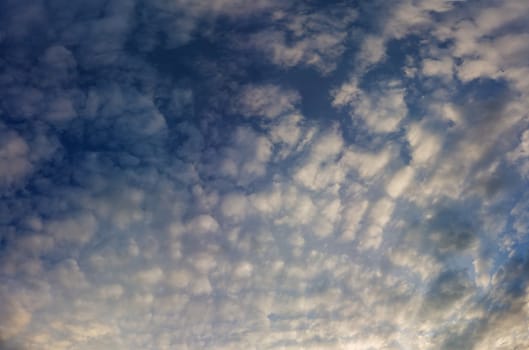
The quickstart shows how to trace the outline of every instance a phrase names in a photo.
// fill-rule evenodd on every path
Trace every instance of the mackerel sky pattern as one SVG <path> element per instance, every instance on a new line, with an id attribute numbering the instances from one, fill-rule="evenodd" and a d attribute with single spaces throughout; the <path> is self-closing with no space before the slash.
<path id="1" fill-rule="evenodd" d="M 170 350 L 230 349 L 413 350 L 508 350 L 529 348 L 529 6 L 528 0 L 364 0 L 352 1 L 286 0 L 0 0 L 0 350 Z"/>

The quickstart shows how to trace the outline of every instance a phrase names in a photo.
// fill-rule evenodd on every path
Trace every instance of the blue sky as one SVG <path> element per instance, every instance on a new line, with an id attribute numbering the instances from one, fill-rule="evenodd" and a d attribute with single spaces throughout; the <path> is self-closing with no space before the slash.
<path id="1" fill-rule="evenodd" d="M 345 349 L 349 350 L 422 349 L 529 349 L 529 192 L 529 26 L 529 4 L 526 0 L 490 1 L 404 0 L 386 1 L 168 0 L 64 1 L 0 0 L 0 319 L 0 349 L 55 349 Z"/>

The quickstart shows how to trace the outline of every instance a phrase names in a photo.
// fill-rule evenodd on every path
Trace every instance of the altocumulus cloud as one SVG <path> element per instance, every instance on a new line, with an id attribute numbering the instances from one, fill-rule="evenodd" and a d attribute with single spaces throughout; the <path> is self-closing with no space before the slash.
<path id="1" fill-rule="evenodd" d="M 0 349 L 520 349 L 529 347 L 529 197 L 525 191 L 529 184 L 529 49 L 528 4 L 526 0 L 490 1 L 401 0 L 344 2 L 259 0 L 51 1 L 2 0 L 0 8 Z"/>

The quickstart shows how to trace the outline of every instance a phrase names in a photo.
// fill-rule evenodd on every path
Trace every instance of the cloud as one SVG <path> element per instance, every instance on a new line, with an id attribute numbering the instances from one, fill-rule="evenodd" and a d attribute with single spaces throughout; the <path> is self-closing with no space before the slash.
<path id="1" fill-rule="evenodd" d="M 427 59 L 423 60 L 423 64 L 422 73 L 427 76 L 452 76 L 453 64 L 452 59 L 448 57 L 440 60 Z"/>
<path id="2" fill-rule="evenodd" d="M 335 132 L 330 132 L 320 136 L 317 140 L 313 141 L 309 155 L 303 165 L 296 170 L 294 174 L 294 180 L 312 190 L 320 190 L 335 185 L 339 186 L 343 180 L 346 172 L 343 166 L 338 162 L 328 161 L 338 158 L 343 146 L 343 138 Z"/>
<path id="3" fill-rule="evenodd" d="M 394 204 L 390 199 L 383 198 L 374 203 L 369 212 L 369 222 L 370 226 L 366 229 L 366 233 L 360 244 L 362 249 L 377 248 L 382 244 L 384 228 L 391 218 L 394 208 Z"/>
<path id="4" fill-rule="evenodd" d="M 263 16 L 274 10 L 282 9 L 283 5 L 275 0 L 260 0 L 250 3 L 239 0 L 217 0 L 205 2 L 198 2 L 185 0 L 173 1 L 158 0 L 151 2 L 138 1 L 138 10 L 140 15 L 137 21 L 137 27 L 141 28 L 135 40 L 140 51 L 149 51 L 161 46 L 170 49 L 187 44 L 196 37 L 214 35 L 214 23 L 219 20 L 226 20 L 235 22 L 255 17 L 259 15 Z"/>
<path id="5" fill-rule="evenodd" d="M 401 169 L 397 171 L 388 183 L 387 182 L 386 189 L 387 193 L 392 197 L 399 197 L 403 193 L 413 180 L 414 172 L 413 168 L 409 167 L 410 166 L 406 166 Z"/>
<path id="6" fill-rule="evenodd" d="M 0 156 L 3 164 L 10 164 L 10 166 L 3 168 L 1 173 L 2 187 L 8 186 L 29 174 L 31 171 L 32 166 L 29 160 L 29 145 L 15 132 L 5 132 L 0 150 Z"/>
<path id="7" fill-rule="evenodd" d="M 366 68 L 383 60 L 385 56 L 385 42 L 383 37 L 379 36 L 371 35 L 367 35 L 363 40 L 361 48 L 361 52 L 358 58 L 359 65 Z"/>
<path id="8" fill-rule="evenodd" d="M 265 175 L 267 170 L 267 165 L 272 155 L 272 145 L 269 139 L 265 136 L 256 134 L 252 129 L 244 127 L 240 127 L 235 132 L 233 136 L 233 143 L 223 150 L 223 157 L 219 157 L 220 159 L 219 169 L 221 174 L 240 182 L 250 182 L 257 178 Z"/>
<path id="9" fill-rule="evenodd" d="M 345 161 L 358 173 L 360 177 L 367 181 L 382 174 L 384 169 L 390 160 L 391 158 L 391 150 L 385 149 L 376 152 L 372 152 L 354 148 L 344 155 Z"/>
<path id="10" fill-rule="evenodd" d="M 527 347 L 528 293 L 527 214 L 527 74 L 526 15 L 529 9 L 525 1 L 469 3 L 431 0 L 328 5 L 317 2 L 294 3 L 230 0 L 200 1 L 137 1 L 83 3 L 8 1 L 0 4 L 0 46 L 5 54 L 0 64 L 0 347 L 10 349 L 223 349 L 246 348 L 297 349 L 510 349 Z"/>
<path id="11" fill-rule="evenodd" d="M 4 341 L 11 338 L 22 331 L 31 321 L 31 313 L 24 309 L 16 299 L 12 298 L 8 295 L 3 295 L 2 298 L 3 309 L 0 315 L 0 319 L 3 325 L 2 330 L 0 334 L 0 341 Z"/>
<path id="12" fill-rule="evenodd" d="M 437 277 L 431 284 L 428 291 L 425 296 L 425 300 L 423 305 L 424 311 L 428 316 L 430 318 L 438 312 L 446 312 L 446 310 L 454 310 L 451 305 L 459 301 L 469 294 L 469 291 L 472 287 L 470 282 L 464 272 L 458 271 L 446 271 Z"/>
<path id="13" fill-rule="evenodd" d="M 32 173 L 39 169 L 41 165 L 53 157 L 58 147 L 55 137 L 51 136 L 45 127 L 28 128 L 24 130 L 17 130 L 4 124 L 0 124 L 0 133 L 2 136 L 2 141 L 0 144 L 0 158 L 3 164 L 9 164 L 9 166 L 4 166 L 0 172 L 0 191 L 4 192 L 8 192 L 23 186 L 28 178 Z"/>
<path id="14" fill-rule="evenodd" d="M 314 67 L 322 73 L 327 74 L 335 70 L 338 62 L 345 50 L 348 39 L 347 27 L 355 21 L 358 13 L 353 9 L 345 7 L 342 3 L 322 11 L 316 12 L 302 7 L 293 11 L 280 10 L 273 13 L 272 18 L 274 26 L 250 35 L 247 39 L 250 43 L 248 47 L 262 52 L 272 63 L 285 68 L 291 68 L 299 65 L 303 66 Z"/>
<path id="15" fill-rule="evenodd" d="M 394 81 L 382 84 L 379 92 L 371 92 L 367 93 L 358 88 L 357 83 L 353 81 L 343 85 L 333 93 L 334 96 L 333 105 L 337 107 L 348 105 L 354 109 L 351 113 L 353 118 L 357 116 L 363 119 L 369 129 L 375 132 L 392 132 L 396 131 L 401 120 L 405 118 L 407 114 L 407 107 L 404 98 L 404 90 L 400 87 L 398 82 Z"/>
<path id="16" fill-rule="evenodd" d="M 235 110 L 247 117 L 263 117 L 273 119 L 294 110 L 300 99 L 299 95 L 294 91 L 283 91 L 277 86 L 269 84 L 268 85 L 258 86 L 245 86 L 237 99 Z"/>

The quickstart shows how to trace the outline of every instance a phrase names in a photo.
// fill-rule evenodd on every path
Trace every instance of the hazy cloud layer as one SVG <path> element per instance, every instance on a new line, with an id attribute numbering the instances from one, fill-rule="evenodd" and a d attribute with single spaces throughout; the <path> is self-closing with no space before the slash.
<path id="1" fill-rule="evenodd" d="M 528 63 L 527 1 L 414 1 L 339 3 L 223 0 L 207 1 L 5 1 L 0 1 L 0 213 L 0 349 L 512 349 L 529 347 L 529 262 L 528 249 L 529 199 Z"/>

